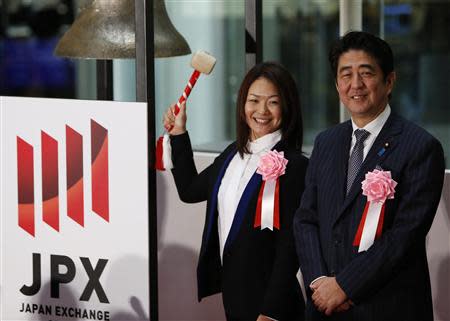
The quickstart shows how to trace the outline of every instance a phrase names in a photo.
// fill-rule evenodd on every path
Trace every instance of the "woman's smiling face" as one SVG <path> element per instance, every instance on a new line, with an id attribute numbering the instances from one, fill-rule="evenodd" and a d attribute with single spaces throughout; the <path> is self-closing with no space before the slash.
<path id="1" fill-rule="evenodd" d="M 250 140 L 254 140 L 275 131 L 279 129 L 281 125 L 282 117 L 281 99 L 278 90 L 274 84 L 266 78 L 260 77 L 252 83 L 248 91 L 247 98 L 244 109 L 245 110 L 246 122 L 250 129 Z"/>

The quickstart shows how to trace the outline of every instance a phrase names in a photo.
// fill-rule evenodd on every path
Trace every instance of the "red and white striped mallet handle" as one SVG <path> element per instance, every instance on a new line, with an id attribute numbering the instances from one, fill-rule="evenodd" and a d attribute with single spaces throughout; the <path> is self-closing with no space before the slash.
<path id="1" fill-rule="evenodd" d="M 192 90 L 192 89 L 195 85 L 201 73 L 200 71 L 196 70 L 194 70 L 184 90 L 177 103 L 175 107 L 175 113 L 174 111 L 175 116 L 178 114 L 182 103 L 187 100 Z"/>
<path id="2" fill-rule="evenodd" d="M 192 56 L 191 65 L 194 70 L 184 90 L 175 107 L 174 113 L 175 117 L 179 113 L 181 105 L 189 96 L 201 73 L 206 74 L 210 74 L 214 67 L 217 60 L 211 55 L 203 51 L 198 51 Z M 155 168 L 159 170 L 164 170 L 167 168 L 172 168 L 171 159 L 170 143 L 168 141 L 168 134 L 173 128 L 173 126 L 169 126 L 166 130 L 166 134 L 158 138 L 156 146 L 155 159 Z"/>
<path id="3" fill-rule="evenodd" d="M 192 90 L 201 74 L 210 74 L 215 66 L 216 60 L 213 56 L 208 53 L 204 51 L 197 51 L 193 56 L 191 60 L 191 66 L 195 69 L 191 76 L 186 86 L 175 107 L 174 115 L 176 116 L 179 112 L 182 103 L 187 100 Z M 173 129 L 173 125 L 166 129 L 168 133 Z"/>

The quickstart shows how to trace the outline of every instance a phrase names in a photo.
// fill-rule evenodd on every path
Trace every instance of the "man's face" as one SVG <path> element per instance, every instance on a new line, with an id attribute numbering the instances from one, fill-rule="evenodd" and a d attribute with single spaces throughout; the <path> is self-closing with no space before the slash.
<path id="1" fill-rule="evenodd" d="M 395 81 L 395 71 L 388 75 L 385 80 L 382 71 L 376 60 L 371 56 L 362 50 L 351 50 L 341 55 L 338 62 L 336 85 L 341 101 L 346 107 L 355 121 L 361 120 L 364 125 L 378 116 L 384 109 L 388 102 L 388 96 L 391 92 Z"/>

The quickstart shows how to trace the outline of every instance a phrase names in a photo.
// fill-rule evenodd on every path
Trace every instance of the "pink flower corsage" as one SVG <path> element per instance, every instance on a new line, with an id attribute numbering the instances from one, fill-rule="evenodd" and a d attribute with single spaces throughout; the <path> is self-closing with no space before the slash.
<path id="1" fill-rule="evenodd" d="M 284 151 L 279 152 L 275 150 L 272 150 L 261 156 L 257 170 L 257 173 L 262 175 L 262 179 L 265 181 L 275 180 L 281 175 L 285 174 L 286 164 L 287 166 L 288 160 L 284 156 Z"/>
<path id="2" fill-rule="evenodd" d="M 384 203 L 388 199 L 393 199 L 395 192 L 395 187 L 397 186 L 397 182 L 392 179 L 390 171 L 386 171 L 375 169 L 373 172 L 369 172 L 365 175 L 365 179 L 362 183 L 362 194 L 366 196 L 368 201 L 371 202 Z"/>

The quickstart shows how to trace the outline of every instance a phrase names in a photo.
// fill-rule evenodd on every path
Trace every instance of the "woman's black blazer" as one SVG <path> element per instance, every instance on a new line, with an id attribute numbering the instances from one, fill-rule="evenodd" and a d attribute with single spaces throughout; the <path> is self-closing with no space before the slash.
<path id="1" fill-rule="evenodd" d="M 304 186 L 304 179 L 308 161 L 299 150 L 288 149 L 281 141 L 273 148 L 283 152 L 288 162 L 285 174 L 280 177 L 280 230 L 253 228 L 258 195 L 262 180 L 261 175 L 255 173 L 245 189 L 234 218 L 225 246 L 222 265 L 220 260 L 217 220 L 217 196 L 221 181 L 228 165 L 236 152 L 235 142 L 228 146 L 214 161 L 210 166 L 199 174 L 196 169 L 189 137 L 187 133 L 171 137 L 172 155 L 174 167 L 172 171 L 180 198 L 183 202 L 194 203 L 207 200 L 207 208 L 197 271 L 198 289 L 198 299 L 221 292 L 227 317 L 246 320 L 255 320 L 260 313 L 278 320 L 303 320 L 304 302 L 296 276 L 299 266 L 295 250 L 292 228 L 293 216 L 299 205 Z"/>

